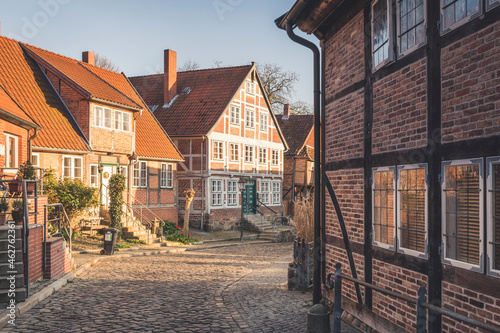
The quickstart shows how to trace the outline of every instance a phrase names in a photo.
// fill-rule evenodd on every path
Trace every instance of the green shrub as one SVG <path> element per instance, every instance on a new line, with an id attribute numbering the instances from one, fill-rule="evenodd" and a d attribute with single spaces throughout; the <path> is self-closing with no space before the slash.
<path id="1" fill-rule="evenodd" d="M 118 230 L 121 235 L 121 219 L 123 215 L 123 193 L 125 189 L 125 177 L 120 174 L 113 174 L 110 178 L 109 182 L 108 191 L 110 199 L 109 207 L 108 212 L 110 216 L 111 220 L 111 227 L 118 229 Z"/>
<path id="2" fill-rule="evenodd" d="M 129 243 L 138 244 L 142 244 L 147 245 L 147 242 L 136 239 L 126 239 L 125 241 Z"/>
<path id="3" fill-rule="evenodd" d="M 164 221 L 165 224 L 164 224 L 163 228 L 165 240 L 182 243 L 183 244 L 191 244 L 198 241 L 198 240 L 192 238 L 192 234 L 187 235 L 187 237 L 182 234 L 182 232 L 181 228 L 174 223 L 172 222 Z"/>

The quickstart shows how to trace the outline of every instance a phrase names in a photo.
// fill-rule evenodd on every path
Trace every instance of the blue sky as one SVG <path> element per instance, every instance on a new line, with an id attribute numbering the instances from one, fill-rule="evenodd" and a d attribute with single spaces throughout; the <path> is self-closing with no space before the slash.
<path id="1" fill-rule="evenodd" d="M 202 68 L 214 67 L 214 61 L 222 61 L 222 66 L 244 65 L 252 61 L 278 64 L 285 69 L 297 72 L 300 76 L 300 81 L 296 86 L 296 96 L 292 100 L 303 100 L 312 104 L 312 52 L 289 40 L 285 32 L 274 26 L 274 20 L 289 9 L 296 0 L 95 0 L 0 0 L 1 34 L 52 51 L 81 60 L 81 52 L 87 50 L 97 52 L 108 57 L 128 76 L 152 74 L 163 70 L 163 50 L 169 48 L 178 52 L 178 64 L 182 65 L 188 59 L 198 62 Z M 316 41 L 315 37 L 309 36 L 309 40 Z"/>

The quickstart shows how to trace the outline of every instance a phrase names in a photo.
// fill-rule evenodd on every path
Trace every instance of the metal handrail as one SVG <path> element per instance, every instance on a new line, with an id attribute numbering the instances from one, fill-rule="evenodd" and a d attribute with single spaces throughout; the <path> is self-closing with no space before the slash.
<path id="1" fill-rule="evenodd" d="M 280 214 L 278 213 L 272 209 L 260 200 L 260 198 L 257 199 L 257 200 L 260 205 L 263 206 L 275 214 Z"/>
<path id="2" fill-rule="evenodd" d="M 437 306 L 427 303 L 426 295 L 426 288 L 422 286 L 418 289 L 419 298 L 415 298 L 374 285 L 347 275 L 343 274 L 341 270 L 341 263 L 335 265 L 336 271 L 327 275 L 326 286 L 331 290 L 335 288 L 334 299 L 334 333 L 341 333 L 341 318 L 342 312 L 341 305 L 342 279 L 348 280 L 371 289 L 379 292 L 385 295 L 394 297 L 405 301 L 417 305 L 417 317 L 416 321 L 417 333 L 422 333 L 427 332 L 427 318 L 424 308 L 438 314 L 447 316 L 454 319 L 462 322 L 470 326 L 484 329 L 494 333 L 500 333 L 500 327 L 485 323 L 477 320 Z M 332 281 L 332 276 L 334 276 L 335 282 Z"/>

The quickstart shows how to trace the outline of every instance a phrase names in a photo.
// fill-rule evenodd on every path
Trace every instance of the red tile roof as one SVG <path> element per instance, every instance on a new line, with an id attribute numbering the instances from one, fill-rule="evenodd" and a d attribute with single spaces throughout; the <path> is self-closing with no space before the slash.
<path id="1" fill-rule="evenodd" d="M 33 46 L 26 44 L 22 44 L 31 52 L 29 56 L 33 56 L 38 62 L 37 56 L 44 62 L 52 66 L 81 87 L 92 97 L 134 108 L 141 108 L 138 104 L 111 85 L 106 81 L 93 73 L 85 63 Z"/>
<path id="2" fill-rule="evenodd" d="M 88 151 L 89 149 L 84 138 L 76 125 L 62 107 L 58 99 L 33 60 L 26 56 L 18 42 L 8 38 L 0 36 L 0 84 L 16 103 L 42 128 L 32 142 L 35 147 Z"/>
<path id="3" fill-rule="evenodd" d="M 285 153 L 285 155 L 290 156 L 309 156 L 310 151 L 304 151 L 306 141 L 314 125 L 314 115 L 289 115 L 287 119 L 283 119 L 283 115 L 276 115 L 277 120 L 283 134 L 288 144 L 289 148 L 288 152 Z"/>
<path id="4" fill-rule="evenodd" d="M 177 78 L 177 88 L 178 96 L 169 108 L 163 108 L 163 74 L 135 77 L 131 77 L 130 80 L 149 107 L 153 107 L 154 114 L 169 135 L 174 136 L 197 136 L 207 134 L 216 123 L 242 84 L 252 68 L 252 65 L 231 67 L 179 72 Z M 187 87 L 191 89 L 189 93 L 183 93 Z M 160 107 L 154 109 L 155 105 Z"/>
<path id="5" fill-rule="evenodd" d="M 0 111 L 3 111 L 7 114 L 0 114 L 0 117 L 12 122 L 12 118 L 13 119 L 17 120 L 16 123 L 21 123 L 23 128 L 35 128 L 39 127 L 12 99 L 0 84 Z"/>

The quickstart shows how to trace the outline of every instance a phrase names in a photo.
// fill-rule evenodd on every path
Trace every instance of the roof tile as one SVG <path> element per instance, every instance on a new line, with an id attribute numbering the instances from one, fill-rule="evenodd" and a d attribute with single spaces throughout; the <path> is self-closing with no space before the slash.
<path id="1" fill-rule="evenodd" d="M 279 125 L 288 144 L 289 150 L 285 155 L 295 156 L 300 154 L 302 149 L 309 134 L 314 125 L 314 115 L 289 115 L 287 119 L 283 119 L 283 115 L 277 115 L 276 117 Z M 309 152 L 303 153 L 307 155 Z"/>

